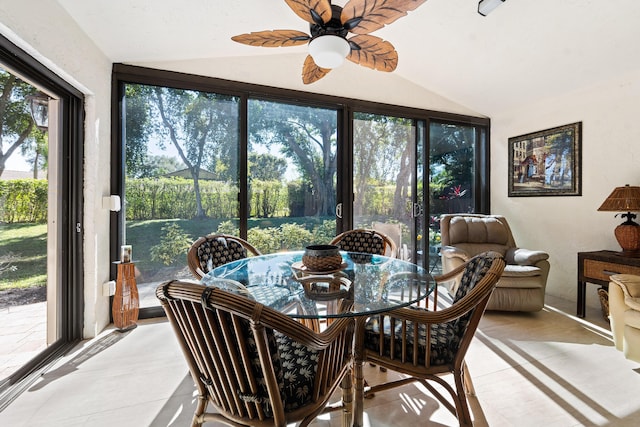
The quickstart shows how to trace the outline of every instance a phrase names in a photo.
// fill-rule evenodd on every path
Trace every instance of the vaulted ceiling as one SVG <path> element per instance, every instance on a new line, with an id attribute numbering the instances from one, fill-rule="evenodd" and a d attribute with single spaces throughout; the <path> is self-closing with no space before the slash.
<path id="1" fill-rule="evenodd" d="M 283 0 L 113 0 L 107 1 L 57 0 L 106 56 L 114 62 L 128 63 L 321 93 L 331 93 L 369 81 L 376 87 L 404 84 L 422 88 L 487 116 L 592 86 L 640 71 L 640 2 L 636 0 L 507 0 L 488 16 L 483 17 L 477 13 L 477 0 L 429 0 L 413 12 L 373 34 L 391 42 L 399 53 L 399 67 L 390 75 L 349 63 L 331 71 L 327 77 L 312 85 L 302 85 L 301 76 L 302 65 L 307 54 L 306 46 L 279 48 L 251 47 L 232 42 L 231 35 L 269 29 L 293 29 L 308 32 L 308 25 L 291 11 Z M 343 6 L 347 0 L 333 0 Z"/>

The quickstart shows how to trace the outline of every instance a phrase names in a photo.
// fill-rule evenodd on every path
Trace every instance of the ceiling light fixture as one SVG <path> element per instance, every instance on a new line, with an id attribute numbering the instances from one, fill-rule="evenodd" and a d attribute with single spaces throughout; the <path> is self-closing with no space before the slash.
<path id="1" fill-rule="evenodd" d="M 346 57 L 350 52 L 351 49 L 349 44 L 345 38 L 334 35 L 323 35 L 315 38 L 309 43 L 309 53 L 318 67 L 329 69 L 335 68 L 341 65 Z"/>
<path id="2" fill-rule="evenodd" d="M 496 8 L 502 3 L 506 0 L 480 0 L 478 4 L 478 13 L 483 16 L 486 16 Z"/>
<path id="3" fill-rule="evenodd" d="M 41 92 L 36 92 L 35 94 L 26 96 L 25 98 L 29 104 L 31 116 L 35 123 L 38 128 L 42 131 L 46 132 L 48 129 L 48 109 L 49 97 L 45 94 Z"/>

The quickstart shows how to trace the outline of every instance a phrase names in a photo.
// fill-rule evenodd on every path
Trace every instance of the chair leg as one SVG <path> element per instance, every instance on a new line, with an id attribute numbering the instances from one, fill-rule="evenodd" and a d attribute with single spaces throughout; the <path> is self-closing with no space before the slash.
<path id="1" fill-rule="evenodd" d="M 204 396 L 200 395 L 198 397 L 197 406 L 193 418 L 191 427 L 201 427 L 204 421 L 204 414 L 207 404 L 207 400 Z"/>
<path id="2" fill-rule="evenodd" d="M 467 395 L 474 396 L 476 395 L 475 390 L 466 362 L 463 362 L 462 369 L 463 380 L 465 387 L 465 391 Z"/>
<path id="3" fill-rule="evenodd" d="M 342 418 L 342 427 L 351 427 L 353 424 L 353 396 L 352 373 L 348 372 L 343 379 L 340 385 L 342 393 L 342 401 L 343 405 Z"/>
<path id="4" fill-rule="evenodd" d="M 460 371 L 454 371 L 454 378 L 456 387 L 456 391 L 455 402 L 456 410 L 460 427 L 472 427 L 471 417 L 466 395 L 465 390 L 464 377 L 463 379 L 465 369 L 461 369 Z"/>

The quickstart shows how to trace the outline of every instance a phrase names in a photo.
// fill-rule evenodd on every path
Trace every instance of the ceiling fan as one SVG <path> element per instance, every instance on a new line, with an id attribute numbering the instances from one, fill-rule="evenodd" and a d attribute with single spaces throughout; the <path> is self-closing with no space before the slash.
<path id="1" fill-rule="evenodd" d="M 295 13 L 310 24 L 310 35 L 296 30 L 268 30 L 243 34 L 232 37 L 234 41 L 252 46 L 271 47 L 285 47 L 309 44 L 309 53 L 303 65 L 302 78 L 304 84 L 310 84 L 322 78 L 334 68 L 340 65 L 345 58 L 357 64 L 380 71 L 391 72 L 397 68 L 398 55 L 393 45 L 387 41 L 368 34 L 393 22 L 422 4 L 427 0 L 349 0 L 343 7 L 331 4 L 331 0 L 284 0 Z M 349 33 L 355 34 L 348 38 Z"/>

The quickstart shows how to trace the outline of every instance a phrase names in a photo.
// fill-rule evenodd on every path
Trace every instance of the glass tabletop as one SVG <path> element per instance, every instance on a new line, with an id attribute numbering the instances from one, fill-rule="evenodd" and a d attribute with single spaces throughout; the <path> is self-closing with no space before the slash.
<path id="1" fill-rule="evenodd" d="M 203 277 L 202 283 L 245 295 L 265 305 L 279 310 L 297 318 L 333 318 L 375 314 L 410 305 L 427 298 L 434 289 L 435 283 L 427 270 L 409 262 L 383 256 L 359 253 L 341 252 L 343 263 L 341 268 L 332 271 L 312 272 L 302 265 L 303 251 L 278 253 L 251 257 L 232 262 L 216 268 Z"/>

